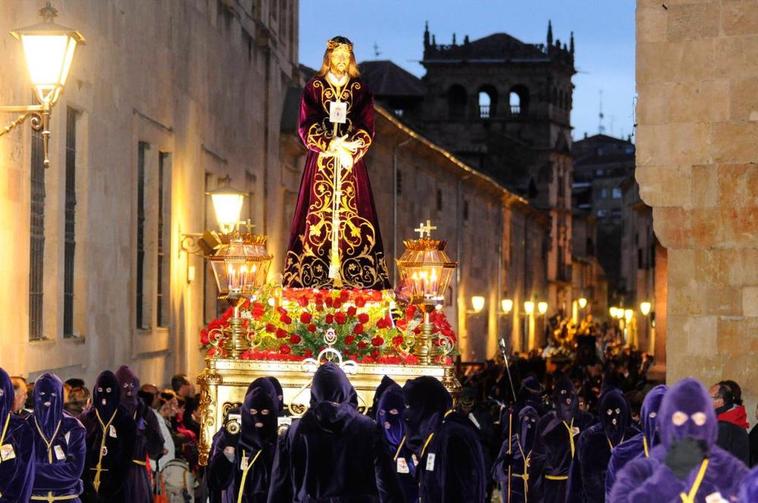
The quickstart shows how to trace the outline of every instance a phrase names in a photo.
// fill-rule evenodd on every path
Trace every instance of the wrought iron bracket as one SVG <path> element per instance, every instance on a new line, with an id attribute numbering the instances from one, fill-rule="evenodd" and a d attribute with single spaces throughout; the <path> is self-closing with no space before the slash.
<path id="1" fill-rule="evenodd" d="M 50 135 L 49 126 L 49 121 L 51 110 L 51 106 L 47 104 L 42 105 L 14 106 L 0 106 L 0 113 L 16 113 L 20 114 L 17 118 L 0 129 L 0 137 L 8 133 L 18 126 L 22 124 L 28 119 L 33 130 L 37 132 L 41 132 L 43 140 L 44 162 L 45 169 L 49 167 L 50 163 L 48 154 L 49 150 L 49 139 Z"/>

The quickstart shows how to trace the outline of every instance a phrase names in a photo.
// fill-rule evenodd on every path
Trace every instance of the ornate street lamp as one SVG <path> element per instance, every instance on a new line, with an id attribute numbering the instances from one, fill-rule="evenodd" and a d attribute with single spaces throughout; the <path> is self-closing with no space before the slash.
<path id="1" fill-rule="evenodd" d="M 472 296 L 471 299 L 472 310 L 471 314 L 477 314 L 481 312 L 484 308 L 485 304 L 485 298 L 482 296 Z"/>
<path id="2" fill-rule="evenodd" d="M 42 132 L 43 141 L 44 166 L 49 168 L 48 148 L 50 132 L 48 129 L 51 110 L 60 97 L 66 82 L 77 46 L 85 43 L 84 37 L 76 30 L 54 23 L 53 19 L 57 16 L 57 11 L 49 1 L 39 12 L 44 21 L 34 25 L 14 30 L 10 33 L 21 42 L 29 75 L 39 104 L 22 106 L 0 106 L 0 112 L 17 113 L 22 115 L 0 130 L 0 137 L 30 118 L 33 130 Z"/>
<path id="3" fill-rule="evenodd" d="M 510 314 L 513 308 L 514 303 L 512 299 L 508 298 L 501 300 L 501 310 L 502 308 L 501 314 L 506 315 Z"/>
<path id="4" fill-rule="evenodd" d="M 240 213 L 243 205 L 245 194 L 231 186 L 231 179 L 228 175 L 219 181 L 223 184 L 215 189 L 207 193 L 211 198 L 214 210 L 219 227 L 224 234 L 229 234 L 236 230 L 238 226 Z"/>
<path id="5" fill-rule="evenodd" d="M 580 309 L 585 309 L 585 306 L 586 308 L 588 302 L 586 298 L 584 297 L 580 297 L 577 301 L 578 305 Z"/>
<path id="6" fill-rule="evenodd" d="M 397 262 L 400 273 L 401 282 L 410 289 L 410 302 L 417 305 L 425 315 L 421 333 L 416 339 L 414 351 L 421 364 L 431 364 L 431 348 L 433 325 L 430 319 L 430 314 L 444 303 L 444 296 L 457 264 L 451 260 L 444 250 L 447 241 L 431 239 L 431 231 L 436 229 L 428 219 L 425 226 L 423 222 L 415 231 L 420 233 L 420 238 L 415 240 L 404 240 L 406 249 Z"/>

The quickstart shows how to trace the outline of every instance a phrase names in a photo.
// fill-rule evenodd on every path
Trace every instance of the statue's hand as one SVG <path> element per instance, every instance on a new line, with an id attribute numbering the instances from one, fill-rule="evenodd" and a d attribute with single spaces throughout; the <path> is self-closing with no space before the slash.
<path id="1" fill-rule="evenodd" d="M 353 167 L 353 155 L 348 151 L 342 148 L 339 153 L 340 164 L 342 168 L 348 170 Z"/>

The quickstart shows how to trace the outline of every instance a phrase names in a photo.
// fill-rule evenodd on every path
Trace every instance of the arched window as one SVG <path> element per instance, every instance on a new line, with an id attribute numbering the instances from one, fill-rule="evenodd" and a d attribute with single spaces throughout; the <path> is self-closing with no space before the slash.
<path id="1" fill-rule="evenodd" d="M 448 104 L 449 118 L 465 118 L 466 104 L 467 98 L 465 89 L 460 85 L 457 84 L 450 87 L 447 94 Z"/>
<path id="2" fill-rule="evenodd" d="M 528 113 L 529 95 L 528 89 L 522 85 L 512 87 L 509 93 L 509 107 L 511 115 L 517 116 L 521 115 L 525 115 Z"/>
<path id="3" fill-rule="evenodd" d="M 497 107 L 496 103 L 497 101 L 497 93 L 493 86 L 484 86 L 479 90 L 478 97 L 478 101 L 479 117 L 483 119 L 487 119 L 495 116 L 495 114 Z"/>

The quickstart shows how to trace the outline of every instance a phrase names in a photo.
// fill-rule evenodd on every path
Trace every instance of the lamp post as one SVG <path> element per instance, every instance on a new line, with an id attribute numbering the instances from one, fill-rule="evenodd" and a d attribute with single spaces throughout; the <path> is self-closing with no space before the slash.
<path id="1" fill-rule="evenodd" d="M 422 311 L 424 316 L 421 333 L 415 340 L 414 351 L 421 364 L 428 365 L 432 363 L 432 352 L 431 347 L 433 332 L 433 325 L 430 318 L 432 312 L 443 305 L 445 292 L 450 282 L 457 263 L 451 260 L 444 250 L 447 241 L 431 239 L 431 231 L 437 229 L 429 221 L 414 230 L 420 234 L 419 239 L 409 240 L 404 240 L 405 250 L 403 254 L 397 261 L 401 282 L 410 289 L 410 302 L 418 306 Z M 482 309 L 484 304 L 482 299 Z"/>
<path id="2" fill-rule="evenodd" d="M 651 355 L 655 353 L 655 313 L 652 309 L 652 303 L 648 301 L 644 301 L 640 303 L 640 313 L 645 317 L 648 336 L 648 351 Z"/>
<path id="3" fill-rule="evenodd" d="M 54 23 L 53 19 L 57 16 L 57 10 L 48 2 L 39 12 L 44 22 L 14 30 L 10 33 L 21 42 L 29 75 L 39 104 L 35 105 L 7 106 L 0 106 L 0 112 L 22 114 L 0 130 L 0 136 L 6 134 L 29 118 L 33 130 L 41 132 L 43 141 L 44 166 L 49 168 L 49 118 L 52 109 L 60 97 L 66 82 L 77 46 L 86 44 L 84 37 L 76 30 Z"/>

